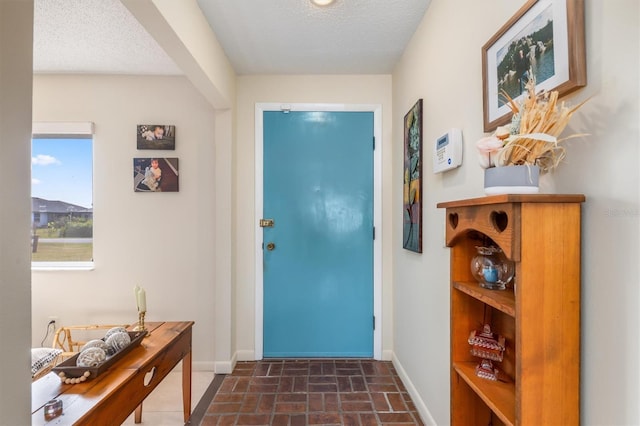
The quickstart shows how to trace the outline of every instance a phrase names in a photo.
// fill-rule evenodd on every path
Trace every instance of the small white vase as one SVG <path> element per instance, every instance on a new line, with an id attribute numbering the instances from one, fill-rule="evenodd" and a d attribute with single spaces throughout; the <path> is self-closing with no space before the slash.
<path id="1" fill-rule="evenodd" d="M 494 167 L 485 169 L 484 180 L 484 190 L 486 195 L 507 194 L 531 194 L 539 192 L 539 167 L 536 165 L 513 165 L 511 166 Z"/>

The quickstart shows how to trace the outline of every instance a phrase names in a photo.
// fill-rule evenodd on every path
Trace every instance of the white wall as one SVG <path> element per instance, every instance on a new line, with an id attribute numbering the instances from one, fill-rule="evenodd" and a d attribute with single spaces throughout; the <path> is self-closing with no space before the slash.
<path id="1" fill-rule="evenodd" d="M 34 77 L 33 121 L 91 121 L 95 123 L 94 150 L 94 249 L 95 271 L 34 271 L 32 275 L 32 343 L 39 346 L 49 315 L 58 316 L 59 324 L 134 323 L 138 318 L 132 290 L 137 283 L 147 290 L 147 321 L 194 320 L 194 369 L 213 369 L 214 351 L 215 256 L 216 252 L 215 176 L 216 146 L 214 142 L 215 111 L 184 77 L 87 76 L 81 75 L 56 76 L 38 75 Z M 179 157 L 179 193 L 134 193 L 132 181 L 132 158 L 154 156 Z M 136 125 L 152 123 L 176 125 L 176 151 L 136 150 Z"/>
<path id="2" fill-rule="evenodd" d="M 215 306 L 205 306 L 205 309 L 213 309 L 215 313 L 214 333 L 215 337 L 215 372 L 220 373 L 230 373 L 233 367 L 232 350 L 235 346 L 232 317 L 234 306 L 234 263 L 233 252 L 234 207 L 233 172 L 235 165 L 234 155 L 236 78 L 235 73 L 215 35 L 195 0 L 122 0 L 123 3 L 181 69 L 194 87 L 215 109 L 215 119 L 216 161 L 213 167 L 215 171 L 215 196 L 209 200 L 215 203 L 215 266 L 216 297 Z"/>
<path id="3" fill-rule="evenodd" d="M 233 107 L 235 99 L 235 73 L 214 33 L 195 0 L 120 0 L 174 61 L 184 74 L 211 104 L 215 108 L 224 109 Z"/>
<path id="4" fill-rule="evenodd" d="M 29 240 L 23 237 L 29 233 L 30 225 L 29 212 L 31 105 L 31 88 L 33 9 L 33 1 L 1 1 L 0 6 L 0 95 L 0 157 L 2 161 L 0 168 L 0 234 L 0 340 L 2 344 L 0 355 L 0 425 L 5 426 L 30 424 L 30 383 L 28 374 L 30 359 L 29 355 L 31 314 L 30 303 L 30 253 Z"/>
<path id="5" fill-rule="evenodd" d="M 640 425 L 639 400 L 638 275 L 639 207 L 638 147 L 639 139 L 639 9 L 637 0 L 586 0 L 588 86 L 566 99 L 573 104 L 590 97 L 590 101 L 577 113 L 567 133 L 588 132 L 591 136 L 567 142 L 567 158 L 556 173 L 546 177 L 546 185 L 559 193 L 585 193 L 587 200 L 583 207 L 582 279 L 582 333 L 581 416 L 584 425 Z M 437 202 L 483 195 L 482 170 L 477 164 L 474 142 L 482 136 L 482 84 L 481 47 L 525 3 L 505 0 L 433 0 L 424 19 L 393 74 L 393 138 L 400 140 L 403 116 L 418 98 L 424 98 L 424 140 L 425 144 L 424 183 L 424 252 L 421 256 L 401 249 L 402 216 L 399 209 L 393 209 L 394 301 L 394 355 L 408 375 L 430 417 L 437 424 L 449 424 L 449 252 L 443 245 L 444 212 L 435 208 Z M 449 127 L 461 127 L 464 139 L 464 163 L 460 169 L 441 175 L 433 175 L 429 151 L 433 140 Z M 402 204 L 402 145 L 393 146 L 393 205 Z"/>
<path id="6" fill-rule="evenodd" d="M 236 247 L 237 268 L 236 273 L 236 305 L 237 349 L 241 359 L 254 354 L 255 294 L 254 204 L 255 194 L 254 176 L 255 164 L 255 143 L 254 120 L 255 104 L 260 102 L 374 104 L 382 104 L 382 142 L 380 146 L 383 153 L 382 187 L 383 223 L 391 218 L 390 195 L 391 166 L 389 162 L 392 141 L 391 122 L 391 79 L 389 75 L 372 76 L 242 76 L 237 78 L 237 171 L 235 175 L 237 188 Z M 391 226 L 384 226 L 381 234 L 383 249 L 382 308 L 383 312 L 382 337 L 383 354 L 392 350 L 391 271 L 391 258 L 388 243 L 391 239 Z"/>

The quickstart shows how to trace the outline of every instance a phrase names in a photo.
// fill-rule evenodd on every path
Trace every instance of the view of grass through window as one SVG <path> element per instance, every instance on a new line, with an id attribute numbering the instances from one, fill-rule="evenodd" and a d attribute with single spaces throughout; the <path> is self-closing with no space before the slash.
<path id="1" fill-rule="evenodd" d="M 87 137 L 79 138 L 34 138 L 32 140 L 32 183 L 31 188 L 32 210 L 31 214 L 32 232 L 32 262 L 85 262 L 93 260 L 93 235 L 92 182 L 93 140 Z"/>

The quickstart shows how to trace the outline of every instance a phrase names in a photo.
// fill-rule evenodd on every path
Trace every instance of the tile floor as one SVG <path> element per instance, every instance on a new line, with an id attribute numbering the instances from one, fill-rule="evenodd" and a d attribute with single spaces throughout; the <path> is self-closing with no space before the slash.
<path id="1" fill-rule="evenodd" d="M 178 365 L 178 368 L 171 372 L 145 400 L 143 406 L 142 425 L 163 426 L 173 426 L 184 425 L 182 409 L 182 389 L 181 385 L 182 375 Z M 214 378 L 214 373 L 210 371 L 193 371 L 192 376 L 192 409 L 193 411 Z M 133 413 L 122 425 L 135 425 Z"/>
<path id="2" fill-rule="evenodd" d="M 422 425 L 419 415 L 404 386 L 400 380 L 391 362 L 367 360 L 324 360 L 269 360 L 254 362 L 239 362 L 233 372 L 225 377 L 202 421 L 202 426 L 221 425 L 386 425 Z"/>

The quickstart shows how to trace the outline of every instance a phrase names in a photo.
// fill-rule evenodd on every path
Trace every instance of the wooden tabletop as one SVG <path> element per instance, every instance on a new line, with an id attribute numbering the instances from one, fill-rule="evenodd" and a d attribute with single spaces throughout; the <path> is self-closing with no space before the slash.
<path id="1" fill-rule="evenodd" d="M 143 340 L 139 346 L 133 349 L 95 379 L 90 379 L 83 383 L 69 385 L 63 384 L 58 376 L 53 372 L 32 383 L 32 425 L 109 424 L 120 424 L 141 404 L 144 399 L 181 360 L 188 356 L 189 363 L 188 374 L 183 375 L 183 380 L 187 377 L 190 395 L 191 347 L 193 321 L 182 322 L 154 322 L 145 324 L 150 333 Z M 53 398 L 63 401 L 63 415 L 47 422 L 44 418 L 44 405 Z"/>

